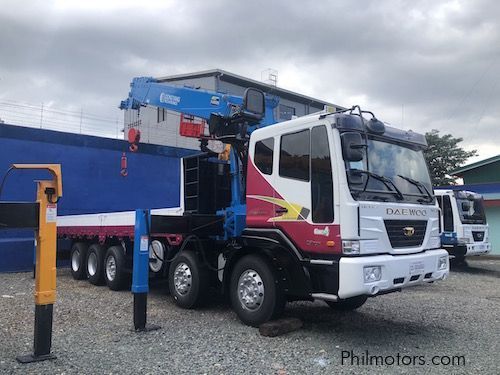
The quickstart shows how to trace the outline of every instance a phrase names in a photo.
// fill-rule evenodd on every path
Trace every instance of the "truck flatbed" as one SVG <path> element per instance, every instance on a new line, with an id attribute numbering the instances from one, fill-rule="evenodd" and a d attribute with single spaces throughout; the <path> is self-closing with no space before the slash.
<path id="1" fill-rule="evenodd" d="M 90 214 L 70 215 L 57 217 L 58 236 L 97 236 L 101 237 L 112 236 L 133 236 L 134 232 L 135 218 L 135 211 L 124 211 L 122 212 L 117 212 Z M 182 207 L 175 207 L 171 208 L 163 208 L 150 210 L 153 215 L 170 216 L 182 216 L 184 211 Z"/>

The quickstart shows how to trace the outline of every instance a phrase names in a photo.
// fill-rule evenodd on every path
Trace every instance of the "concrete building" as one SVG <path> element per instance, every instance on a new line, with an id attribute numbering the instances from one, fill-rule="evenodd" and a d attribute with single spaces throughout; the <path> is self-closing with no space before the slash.
<path id="1" fill-rule="evenodd" d="M 464 185 L 451 186 L 452 189 L 462 189 L 477 192 L 483 196 L 486 216 L 487 221 L 489 225 L 489 230 L 490 240 L 492 244 L 492 250 L 491 254 L 500 255 L 500 154 L 493 157 L 473 163 L 467 165 L 450 172 L 450 175 L 461 177 L 464 181 Z"/>
<path id="2" fill-rule="evenodd" d="M 275 110 L 275 118 L 279 121 L 289 120 L 294 116 L 301 116 L 323 110 L 325 105 L 341 108 L 340 106 L 304 95 L 280 88 L 273 85 L 240 76 L 220 69 L 216 69 L 192 73 L 157 78 L 161 82 L 242 96 L 246 88 L 251 87 L 258 88 L 265 92 L 279 97 L 279 104 Z M 124 125 L 125 139 L 130 128 L 138 128 L 141 132 L 141 142 L 191 149 L 199 149 L 199 141 L 194 138 L 185 137 L 180 135 L 180 113 L 149 106 L 141 109 L 139 115 L 136 110 L 125 110 Z"/>

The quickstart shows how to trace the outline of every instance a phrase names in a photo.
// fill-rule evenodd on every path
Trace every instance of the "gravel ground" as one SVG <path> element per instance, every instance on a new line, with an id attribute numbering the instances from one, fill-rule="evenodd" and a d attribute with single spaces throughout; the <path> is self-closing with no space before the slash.
<path id="1" fill-rule="evenodd" d="M 148 322 L 161 325 L 161 330 L 145 333 L 132 332 L 132 295 L 128 292 L 113 292 L 104 287 L 96 287 L 84 281 L 73 281 L 67 268 L 58 271 L 58 299 L 55 307 L 52 348 L 57 360 L 23 365 L 17 363 L 14 356 L 32 352 L 34 305 L 32 294 L 33 280 L 30 273 L 0 274 L 0 373 L 77 373 L 81 374 L 120 373 L 205 373 L 226 374 L 245 373 L 280 374 L 303 373 L 462 373 L 499 374 L 500 308 L 500 260 L 472 260 L 467 265 L 455 268 L 446 281 L 371 299 L 356 312 L 342 314 L 332 311 L 322 302 L 287 304 L 286 315 L 303 319 L 303 329 L 275 338 L 261 337 L 257 329 L 242 325 L 227 305 L 219 297 L 203 310 L 189 311 L 177 308 L 161 286 L 150 292 Z M 465 356 L 465 366 L 430 365 L 434 355 L 447 356 Z M 360 364 L 367 350 L 370 355 L 385 356 L 386 366 Z M 342 363 L 342 351 L 359 356 L 359 366 L 347 359 Z M 415 361 L 416 365 L 404 365 L 405 360 Z M 405 356 L 423 356 L 411 359 Z M 391 366 L 391 357 L 397 362 Z"/>

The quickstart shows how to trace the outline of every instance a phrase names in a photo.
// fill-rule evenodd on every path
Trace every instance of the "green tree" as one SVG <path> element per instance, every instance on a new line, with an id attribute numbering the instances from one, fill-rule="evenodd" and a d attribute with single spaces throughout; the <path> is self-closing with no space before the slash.
<path id="1" fill-rule="evenodd" d="M 466 151 L 458 145 L 464 138 L 454 138 L 451 134 L 447 134 L 440 136 L 439 130 L 434 129 L 425 135 L 428 145 L 427 149 L 424 153 L 429 169 L 431 175 L 433 186 L 451 185 L 455 183 L 455 179 L 448 173 L 464 165 L 468 158 L 477 155 L 477 150 Z"/>

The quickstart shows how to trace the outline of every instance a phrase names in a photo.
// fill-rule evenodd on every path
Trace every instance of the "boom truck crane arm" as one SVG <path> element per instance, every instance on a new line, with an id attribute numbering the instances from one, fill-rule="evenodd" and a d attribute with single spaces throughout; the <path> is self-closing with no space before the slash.
<path id="1" fill-rule="evenodd" d="M 140 108 L 148 105 L 171 110 L 204 119 L 210 124 L 210 135 L 220 138 L 225 138 L 240 135 L 242 140 L 257 128 L 275 124 L 274 109 L 278 103 L 277 97 L 265 96 L 263 92 L 254 88 L 248 88 L 242 97 L 206 90 L 197 89 L 175 85 L 168 83 L 162 83 L 151 77 L 138 77 L 133 79 L 130 85 L 131 89 L 127 99 L 121 102 L 119 108 L 124 110 L 129 109 L 140 110 Z"/>
<path id="2" fill-rule="evenodd" d="M 256 129 L 275 124 L 274 111 L 278 103 L 278 97 L 264 95 L 262 91 L 255 88 L 246 88 L 243 97 L 206 90 L 196 89 L 161 82 L 151 77 L 138 77 L 133 79 L 130 85 L 131 88 L 127 99 L 121 102 L 119 108 L 124 110 L 131 109 L 140 111 L 141 107 L 152 106 L 171 110 L 204 119 L 209 125 L 209 134 L 213 137 L 231 145 L 230 162 L 231 186 L 231 205 L 221 212 L 225 217 L 225 239 L 238 236 L 244 228 L 246 214 L 245 195 L 244 190 L 249 136 Z"/>

